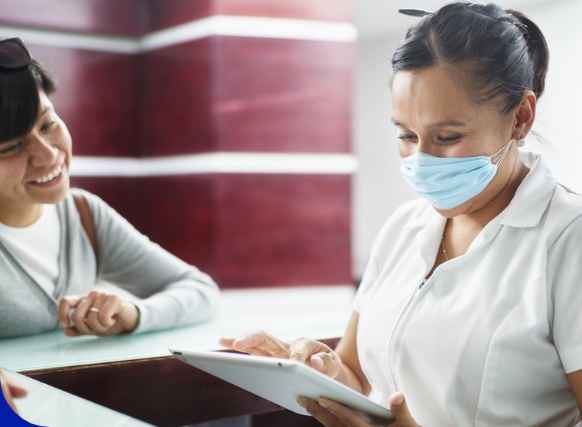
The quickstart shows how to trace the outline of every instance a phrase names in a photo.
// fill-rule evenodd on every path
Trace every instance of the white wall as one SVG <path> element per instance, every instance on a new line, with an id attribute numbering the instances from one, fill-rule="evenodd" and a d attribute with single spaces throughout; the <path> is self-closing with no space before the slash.
<path id="1" fill-rule="evenodd" d="M 359 170 L 354 179 L 353 192 L 353 244 L 354 274 L 359 278 L 368 259 L 374 237 L 385 220 L 402 202 L 416 196 L 400 176 L 398 156 L 396 150 L 396 131 L 390 122 L 391 115 L 390 96 L 388 88 L 391 55 L 404 34 L 389 34 L 383 37 L 360 41 L 358 45 L 358 61 L 356 79 L 355 114 L 355 151 L 360 163 Z M 534 130 L 541 135 L 541 143 L 529 136 L 526 147 L 542 153 L 559 180 L 577 192 L 582 193 L 582 138 L 579 131 L 582 126 L 582 26 L 579 21 L 582 14 L 582 3 L 578 0 L 553 0 L 546 3 L 534 2 L 528 3 L 523 1 L 513 6 L 510 1 L 502 3 L 505 8 L 514 7 L 523 12 L 541 27 L 548 41 L 550 52 L 550 66 L 545 95 L 540 99 Z"/>
<path id="2" fill-rule="evenodd" d="M 548 73 L 546 91 L 540 100 L 535 129 L 544 139 L 535 146 L 551 164 L 552 169 L 558 180 L 577 192 L 582 193 L 582 141 L 580 129 L 582 124 L 582 26 L 579 21 L 582 14 L 582 3 L 578 0 L 560 1 L 535 8 L 530 11 L 523 10 L 543 31 L 548 42 L 550 53 L 550 67 Z"/>
<path id="3" fill-rule="evenodd" d="M 397 154 L 396 131 L 391 122 L 391 106 L 389 86 L 392 53 L 397 46 L 398 38 L 375 40 L 359 44 L 357 56 L 355 110 L 355 145 L 354 150 L 359 162 L 359 168 L 353 182 L 353 232 L 354 276 L 359 279 L 367 262 L 374 237 L 386 219 L 403 201 L 416 197 L 415 193 L 401 177 L 399 169 L 400 160 Z"/>

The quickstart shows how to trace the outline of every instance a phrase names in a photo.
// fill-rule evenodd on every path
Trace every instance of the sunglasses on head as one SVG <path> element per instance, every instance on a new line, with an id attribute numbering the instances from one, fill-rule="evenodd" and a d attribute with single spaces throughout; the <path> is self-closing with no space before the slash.
<path id="1" fill-rule="evenodd" d="M 0 40 L 0 68 L 2 68 L 11 70 L 25 67 L 30 64 L 31 60 L 30 54 L 20 38 L 11 38 Z"/>

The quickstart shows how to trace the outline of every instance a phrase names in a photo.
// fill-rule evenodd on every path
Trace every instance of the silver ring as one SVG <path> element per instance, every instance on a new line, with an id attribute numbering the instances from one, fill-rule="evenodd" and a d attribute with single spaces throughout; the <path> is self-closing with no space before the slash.
<path id="1" fill-rule="evenodd" d="M 88 310 L 91 312 L 99 313 L 100 311 L 100 309 L 96 307 L 92 307 Z"/>

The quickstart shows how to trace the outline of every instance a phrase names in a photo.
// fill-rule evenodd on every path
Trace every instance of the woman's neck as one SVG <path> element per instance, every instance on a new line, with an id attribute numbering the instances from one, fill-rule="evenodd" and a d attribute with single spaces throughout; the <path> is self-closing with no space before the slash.
<path id="1" fill-rule="evenodd" d="M 44 204 L 40 203 L 39 204 L 25 205 L 16 209 L 0 209 L 0 222 L 5 225 L 11 227 L 26 227 L 36 222 L 41 216 Z"/>

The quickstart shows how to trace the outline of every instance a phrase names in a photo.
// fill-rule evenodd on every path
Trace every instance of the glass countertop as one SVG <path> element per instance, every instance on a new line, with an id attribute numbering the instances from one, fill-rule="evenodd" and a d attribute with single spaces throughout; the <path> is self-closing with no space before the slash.
<path id="1" fill-rule="evenodd" d="M 282 339 L 287 340 L 303 337 L 318 339 L 339 337 L 343 335 L 352 311 L 352 305 L 355 289 L 350 285 L 329 286 L 227 290 L 222 291 L 222 303 L 218 316 L 213 320 L 187 327 L 158 332 L 102 338 L 87 336 L 73 338 L 65 336 L 62 330 L 38 335 L 0 340 L 0 367 L 16 372 L 132 360 L 170 356 L 168 349 L 173 347 L 212 350 L 219 350 L 218 340 L 221 336 L 236 337 L 255 330 L 264 330 Z"/>

